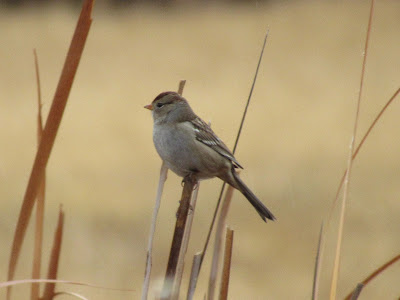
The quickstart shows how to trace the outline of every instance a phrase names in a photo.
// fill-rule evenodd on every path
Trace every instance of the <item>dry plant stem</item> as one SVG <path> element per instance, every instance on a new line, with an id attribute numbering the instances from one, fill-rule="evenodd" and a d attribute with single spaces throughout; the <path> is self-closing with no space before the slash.
<path id="1" fill-rule="evenodd" d="M 352 159 L 354 160 L 357 156 L 361 148 L 371 132 L 386 110 L 389 106 L 399 94 L 400 93 L 400 89 L 399 87 L 396 91 L 384 106 L 375 118 L 374 120 L 361 140 L 356 149 L 354 152 Z M 346 170 L 342 177 L 334 200 L 331 207 L 328 218 L 328 222 L 330 222 L 335 207 L 340 194 L 341 189 L 343 185 L 347 170 Z"/>
<path id="2" fill-rule="evenodd" d="M 172 299 L 171 296 L 175 294 L 172 290 L 174 283 L 177 269 L 178 261 L 182 247 L 183 238 L 190 207 L 190 201 L 192 194 L 193 189 L 197 182 L 194 176 L 189 175 L 184 178 L 184 185 L 181 198 L 180 203 L 177 214 L 177 218 L 170 253 L 163 287 L 161 295 L 161 299 Z"/>
<path id="3" fill-rule="evenodd" d="M 354 162 L 361 148 L 364 144 L 369 135 L 372 131 L 375 126 L 389 106 L 396 98 L 400 93 L 400 87 L 396 91 L 380 111 L 373 121 L 354 152 L 352 159 Z M 322 239 L 320 249 L 320 259 L 322 262 L 323 252 L 325 245 L 325 240 L 324 238 L 329 227 L 331 223 L 333 211 L 336 206 L 340 193 L 342 187 L 347 173 L 347 168 L 343 175 L 341 180 L 334 200 L 331 207 L 327 220 L 327 225 L 324 229 L 322 235 Z M 318 281 L 314 287 L 314 288 L 318 289 Z"/>
<path id="4" fill-rule="evenodd" d="M 85 300 L 89 300 L 89 299 L 83 296 L 76 293 L 70 292 L 58 292 L 54 294 L 54 299 L 56 296 L 63 295 L 67 295 L 75 297 L 79 299 Z"/>
<path id="5" fill-rule="evenodd" d="M 161 198 L 165 181 L 167 180 L 168 169 L 163 161 L 161 168 L 156 198 L 155 205 L 152 218 L 149 239 L 148 244 L 146 264 L 145 271 L 144 281 L 142 289 L 142 300 L 146 300 L 148 296 L 148 292 L 149 288 L 151 271 L 152 265 L 152 254 L 153 244 L 156 226 L 157 218 L 158 213 L 161 202 Z"/>
<path id="6" fill-rule="evenodd" d="M 134 292 L 137 290 L 131 289 L 124 289 L 107 287 L 96 285 L 79 282 L 69 281 L 65 280 L 43 279 L 24 279 L 22 280 L 17 280 L 4 282 L 0 282 L 0 288 L 3 288 L 11 286 L 24 284 L 41 283 L 52 283 L 65 284 L 95 288 L 100 289 L 113 291 L 128 292 Z"/>
<path id="7" fill-rule="evenodd" d="M 149 237 L 146 263 L 144 280 L 142 290 L 142 294 L 141 299 L 146 300 L 148 297 L 148 293 L 150 282 L 151 271 L 152 265 L 152 251 L 155 232 L 158 213 L 161 204 L 161 200 L 164 184 L 167 179 L 168 169 L 163 161 L 160 171 L 160 175 L 158 187 L 157 191 L 156 202 L 153 212 Z M 178 94 L 182 95 L 186 80 L 180 80 L 178 88 Z"/>
<path id="8" fill-rule="evenodd" d="M 347 166 L 347 170 L 344 183 L 343 196 L 340 214 L 339 225 L 335 255 L 335 258 L 332 276 L 331 286 L 330 293 L 330 299 L 335 300 L 336 298 L 337 285 L 340 265 L 341 245 L 343 237 L 343 233 L 345 212 L 349 185 L 349 181 L 351 173 L 354 150 L 354 145 L 357 132 L 359 118 L 359 114 L 362 96 L 365 73 L 366 62 L 368 50 L 370 33 L 371 31 L 372 21 L 374 9 L 374 0 L 372 0 L 371 3 L 366 40 L 364 50 L 364 56 L 362 66 L 361 76 L 356 110 L 353 131 L 350 146 L 348 159 Z"/>
<path id="9" fill-rule="evenodd" d="M 366 278 L 360 283 L 364 285 L 364 286 L 366 285 L 385 270 L 396 262 L 400 260 L 400 254 L 399 254 L 383 265 L 381 266 Z M 351 292 L 351 293 L 346 296 L 345 300 L 350 300 L 354 291 Z"/>
<path id="10" fill-rule="evenodd" d="M 233 235 L 233 230 L 228 227 L 227 227 L 225 243 L 224 260 L 223 270 L 222 273 L 221 284 L 219 300 L 226 300 L 228 295 L 229 282 L 230 276 L 230 270 L 232 257 Z"/>
<path id="11" fill-rule="evenodd" d="M 43 180 L 40 185 L 37 198 L 35 230 L 34 247 L 33 259 L 32 278 L 35 279 L 39 279 L 41 271 L 41 264 L 43 233 L 44 211 L 45 189 L 45 174 L 43 174 Z M 38 108 L 37 121 L 37 140 L 39 145 L 42 137 L 43 125 L 41 111 L 42 104 L 41 103 L 41 89 L 39 71 L 38 59 L 36 49 L 34 49 L 34 56 L 35 68 L 37 91 L 38 94 L 37 99 Z M 34 300 L 39 299 L 40 289 L 40 284 L 32 284 L 31 289 L 31 299 Z"/>
<path id="12" fill-rule="evenodd" d="M 351 300 L 357 300 L 364 286 L 364 284 L 360 283 L 358 284 L 357 285 L 352 295 Z"/>
<path id="13" fill-rule="evenodd" d="M 241 133 L 247 113 L 248 108 L 251 100 L 251 98 L 255 85 L 262 59 L 267 40 L 269 33 L 269 29 L 267 29 L 260 55 L 251 88 L 242 117 L 241 121 L 235 142 L 232 153 L 235 154 L 235 153 Z M 199 274 L 208 246 L 213 228 L 214 226 L 221 201 L 225 186 L 225 183 L 223 183 L 221 189 L 217 202 L 213 217 L 203 249 L 200 263 L 198 272 Z M 197 282 L 194 282 L 194 289 L 196 286 Z M 195 277 L 197 281 L 198 277 Z"/>
<path id="14" fill-rule="evenodd" d="M 61 249 L 62 240 L 64 223 L 64 213 L 61 205 L 60 208 L 58 222 L 54 237 L 53 245 L 51 254 L 50 259 L 48 272 L 47 279 L 56 279 L 57 275 L 59 260 Z M 43 296 L 42 300 L 49 300 L 53 299 L 55 287 L 55 283 L 46 283 L 44 290 Z"/>
<path id="15" fill-rule="evenodd" d="M 16 228 L 9 263 L 7 280 L 12 280 L 14 276 L 17 262 L 30 218 L 32 213 L 32 209 L 41 183 L 43 179 L 44 172 L 49 158 L 68 98 L 74 77 L 76 73 L 91 23 L 91 13 L 93 4 L 93 0 L 86 0 L 83 6 L 77 25 L 66 59 L 50 110 L 39 147 L 35 159 L 28 183 Z M 7 299 L 10 299 L 10 289 L 7 290 Z"/>
<path id="16" fill-rule="evenodd" d="M 195 288 L 195 284 L 197 281 L 198 273 L 201 260 L 202 256 L 202 254 L 203 253 L 199 252 L 194 255 L 193 260 L 191 272 L 189 282 L 187 297 L 187 300 L 192 300 L 194 295 Z"/>
<path id="17" fill-rule="evenodd" d="M 324 234 L 323 236 L 324 230 L 324 223 L 321 224 L 321 225 L 317 250 L 314 272 L 313 284 L 312 295 L 312 300 L 317 300 L 318 298 L 319 287 L 319 283 L 321 267 L 322 263 L 323 251 L 324 248 L 322 247 L 324 239 Z"/>
<path id="18" fill-rule="evenodd" d="M 172 296 L 173 299 L 179 299 L 179 295 L 180 289 L 183 273 L 185 260 L 184 259 L 186 255 L 190 237 L 192 224 L 193 222 L 195 209 L 199 190 L 200 186 L 200 182 L 198 182 L 191 198 L 190 205 L 189 209 L 190 209 L 186 224 L 186 228 L 185 228 L 181 251 L 180 250 L 180 255 L 178 261 L 176 276 L 175 282 L 173 288 L 174 293 Z"/>
<path id="19" fill-rule="evenodd" d="M 178 87 L 178 94 L 181 95 L 183 94 L 183 90 L 185 86 L 186 82 L 186 80 L 181 80 Z"/>
<path id="20" fill-rule="evenodd" d="M 228 185 L 228 188 L 224 200 L 222 204 L 221 210 L 217 226 L 215 236 L 214 249 L 209 279 L 208 288 L 208 299 L 213 300 L 214 296 L 217 278 L 217 274 L 219 269 L 220 260 L 223 243 L 222 242 L 223 240 L 224 230 L 226 227 L 226 220 L 234 190 L 232 186 Z"/>

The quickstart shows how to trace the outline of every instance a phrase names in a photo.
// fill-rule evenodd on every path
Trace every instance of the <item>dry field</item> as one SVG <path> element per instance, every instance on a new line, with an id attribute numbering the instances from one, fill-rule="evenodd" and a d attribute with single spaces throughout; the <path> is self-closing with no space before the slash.
<path id="1" fill-rule="evenodd" d="M 188 80 L 184 93 L 200 116 L 211 122 L 214 129 L 229 146 L 233 144 L 244 104 L 248 94 L 265 31 L 269 26 L 270 32 L 261 69 L 236 157 L 245 168 L 241 176 L 276 215 L 277 222 L 264 224 L 240 193 L 234 196 L 229 222 L 235 230 L 230 299 L 310 299 L 315 255 L 321 221 L 326 217 L 345 167 L 353 123 L 369 9 L 368 1 L 282 1 L 282 4 L 254 4 L 246 6 L 214 6 L 161 9 L 145 7 L 115 11 L 100 3 L 94 10 L 92 27 L 47 171 L 47 183 L 45 233 L 46 265 L 60 203 L 65 208 L 66 220 L 59 278 L 114 287 L 136 289 L 134 293 L 107 291 L 85 287 L 59 286 L 59 289 L 79 292 L 91 299 L 139 299 L 145 263 L 147 240 L 159 172 L 160 161 L 152 145 L 152 121 L 149 112 L 143 109 L 160 91 L 175 90 L 180 79 Z M 36 93 L 32 50 L 36 47 L 39 57 L 45 114 L 47 114 L 76 21 L 78 12 L 68 7 L 45 7 L 40 9 L 0 10 L 0 246 L 0 281 L 6 280 L 6 272 L 14 229 L 36 149 Z M 361 280 L 400 251 L 400 138 L 400 104 L 397 98 L 374 130 L 354 164 L 344 234 L 338 298 L 342 298 Z M 361 111 L 359 134 L 363 134 L 380 109 L 400 85 L 400 1 L 377 1 L 366 73 L 365 90 Z M 159 281 L 164 275 L 181 187 L 179 178 L 170 173 L 166 186 L 156 234 L 152 294 L 159 289 Z M 220 185 L 219 179 L 202 182 L 188 257 L 202 248 Z M 361 299 L 394 299 L 400 295 L 400 265 L 396 264 L 364 290 Z M 328 296 L 338 213 L 336 208 L 333 228 L 329 232 L 321 286 L 322 300 Z M 32 235 L 29 229 L 16 278 L 29 278 L 31 273 Z M 209 254 L 195 299 L 202 299 L 209 267 Z M 15 299 L 28 299 L 29 286 L 14 288 Z"/>

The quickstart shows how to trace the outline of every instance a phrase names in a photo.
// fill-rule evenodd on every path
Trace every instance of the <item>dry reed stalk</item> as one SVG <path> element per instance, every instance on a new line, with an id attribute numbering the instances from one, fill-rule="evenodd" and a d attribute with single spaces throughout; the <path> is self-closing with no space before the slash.
<path id="1" fill-rule="evenodd" d="M 400 93 L 400 88 L 398 88 L 388 101 L 386 103 L 380 111 L 375 118 L 362 138 L 355 151 L 354 152 L 352 159 L 355 160 L 361 148 L 365 142 L 372 130 L 376 125 L 377 123 L 381 118 L 384 113 L 390 105 Z M 328 222 L 330 222 L 335 207 L 340 194 L 341 189 L 343 185 L 345 177 L 346 177 L 347 169 L 346 169 L 342 177 L 333 202 L 332 201 L 332 206 L 331 206 L 328 218 Z"/>
<path id="2" fill-rule="evenodd" d="M 79 294 L 72 292 L 58 292 L 53 296 L 66 295 L 73 296 L 73 297 L 83 300 L 89 300 L 89 299 Z"/>
<path id="3" fill-rule="evenodd" d="M 142 290 L 142 295 L 141 299 L 146 300 L 148 297 L 148 293 L 150 282 L 151 271 L 152 265 L 152 258 L 153 244 L 155 232 L 158 213 L 161 204 L 161 200 L 164 184 L 167 179 L 168 169 L 163 161 L 162 163 L 160 173 L 159 181 L 158 185 L 156 198 L 155 205 L 153 212 L 149 237 L 146 262 L 144 280 Z"/>
<path id="4" fill-rule="evenodd" d="M 259 58 L 255 73 L 252 84 L 246 104 L 245 108 L 243 112 L 241 121 L 236 138 L 232 153 L 235 154 L 235 153 L 241 133 L 247 113 L 250 102 L 255 85 L 257 78 L 262 59 L 267 40 L 269 34 L 269 30 L 268 28 L 264 39 L 263 44 Z M 197 279 L 200 272 L 203 261 L 207 250 L 211 235 L 216 219 L 217 213 L 218 213 L 222 197 L 225 187 L 225 183 L 223 183 L 221 189 L 217 202 L 213 217 L 210 226 L 206 239 L 203 249 L 200 253 L 201 253 L 200 262 L 198 266 L 199 270 L 194 270 L 195 275 L 197 272 L 197 276 L 193 276 L 194 281 L 193 284 L 193 289 L 195 289 L 197 284 Z"/>
<path id="5" fill-rule="evenodd" d="M 359 296 L 360 295 L 362 290 L 364 287 L 365 286 L 361 283 L 357 284 L 357 285 L 352 295 L 351 300 L 357 300 Z"/>
<path id="6" fill-rule="evenodd" d="M 35 227 L 34 250 L 33 256 L 32 279 L 39 279 L 41 271 L 41 258 L 42 254 L 43 234 L 44 213 L 45 193 L 45 174 L 43 174 L 43 179 L 40 185 L 37 197 Z M 37 141 L 39 146 L 41 139 L 43 131 L 43 124 L 41 112 L 42 105 L 41 98 L 41 90 L 39 69 L 38 58 L 37 53 L 35 48 L 34 51 L 34 58 L 36 79 L 37 93 L 38 93 L 37 98 L 38 111 L 37 116 Z M 40 292 L 40 285 L 36 283 L 31 285 L 31 300 L 38 300 Z"/>
<path id="7" fill-rule="evenodd" d="M 322 223 L 321 226 L 320 230 L 316 256 L 314 270 L 313 286 L 312 291 L 312 300 L 316 300 L 318 299 L 319 291 L 319 284 L 322 262 L 323 252 L 324 248 L 322 246 L 324 242 L 324 223 Z"/>
<path id="8" fill-rule="evenodd" d="M 174 299 L 170 296 L 177 294 L 172 290 L 173 288 L 179 259 L 182 246 L 183 238 L 187 220 L 190 208 L 190 201 L 192 194 L 193 189 L 197 182 L 194 176 L 188 176 L 184 178 L 184 185 L 181 198 L 180 203 L 177 214 L 177 218 L 170 252 L 164 283 L 163 288 L 161 294 L 161 299 Z"/>
<path id="9" fill-rule="evenodd" d="M 361 282 L 362 285 L 365 286 L 371 281 L 379 275 L 389 267 L 395 263 L 395 262 L 400 261 L 400 254 L 398 255 L 397 255 L 393 258 L 381 266 L 377 269 Z M 346 296 L 345 300 L 349 300 L 352 299 L 352 295 L 357 291 L 352 291 L 351 293 Z"/>
<path id="10" fill-rule="evenodd" d="M 227 226 L 226 231 L 225 247 L 224 254 L 224 259 L 223 270 L 221 276 L 221 284 L 220 291 L 219 300 L 225 300 L 227 299 L 229 286 L 230 272 L 232 256 L 233 240 L 234 231 L 228 227 Z"/>
<path id="11" fill-rule="evenodd" d="M 14 277 L 16 267 L 31 214 L 43 177 L 58 130 L 72 85 L 79 63 L 91 24 L 91 13 L 93 5 L 93 0 L 86 0 L 83 5 L 66 59 L 45 126 L 40 144 L 35 159 L 25 193 L 17 224 L 11 251 L 7 278 L 10 282 Z M 11 298 L 11 288 L 7 289 L 7 299 Z"/>
<path id="12" fill-rule="evenodd" d="M 335 255 L 334 265 L 332 275 L 330 294 L 330 299 L 335 300 L 336 298 L 337 287 L 339 272 L 341 253 L 341 246 L 343 238 L 344 221 L 349 185 L 350 178 L 352 167 L 355 140 L 357 133 L 362 95 L 363 90 L 363 86 L 365 75 L 366 61 L 368 52 L 369 40 L 371 31 L 374 8 L 374 0 L 371 0 L 371 4 L 368 25 L 364 50 L 364 55 L 362 64 L 362 68 L 358 95 L 356 111 L 355 116 L 352 136 L 350 146 L 347 164 L 347 170 L 345 179 L 344 184 L 342 204 L 341 206 L 336 248 Z"/>
<path id="13" fill-rule="evenodd" d="M 347 174 L 347 168 L 342 177 L 337 190 L 336 195 L 332 203 L 328 216 L 327 221 L 327 225 L 324 229 L 322 233 L 322 240 L 318 247 L 319 265 L 323 264 L 322 263 L 323 255 L 323 251 L 325 247 L 325 238 L 326 233 L 329 229 L 332 218 L 333 212 L 339 198 L 340 192 Z M 355 151 L 352 158 L 353 162 L 355 160 L 361 148 L 362 147 L 372 131 L 387 109 L 393 102 L 400 93 L 400 87 L 395 92 L 382 108 L 375 118 L 362 138 Z M 313 292 L 318 289 L 318 281 L 314 283 Z M 314 279 L 320 275 L 314 273 Z M 316 292 L 314 296 L 317 296 Z M 317 297 L 312 299 L 318 299 Z M 320 267 L 315 270 L 319 269 Z"/>
<path id="14" fill-rule="evenodd" d="M 346 176 L 347 168 L 342 177 L 334 199 L 331 206 L 328 216 L 327 221 L 327 226 L 325 226 L 321 237 L 321 241 L 318 247 L 318 254 L 319 260 L 318 264 L 321 265 L 323 257 L 323 251 L 325 247 L 325 236 L 329 228 L 332 219 L 333 211 L 337 203 L 340 193 L 342 187 Z M 377 115 L 369 127 L 367 131 L 364 135 L 353 154 L 352 160 L 355 160 L 361 148 L 362 147 L 379 120 L 380 120 L 384 113 L 390 105 L 396 98 L 400 93 L 400 89 L 399 87 L 386 103 Z M 317 295 L 318 285 L 318 281 L 315 281 L 313 288 L 313 292 L 316 297 L 311 299 L 318 299 Z M 315 273 L 314 273 L 314 281 L 320 275 Z M 316 270 L 320 270 L 319 266 Z"/>
<path id="15" fill-rule="evenodd" d="M 148 297 L 148 293 L 150 284 L 150 280 L 152 264 L 152 251 L 158 213 L 161 203 L 161 199 L 163 191 L 164 184 L 167 179 L 168 169 L 164 162 L 162 162 L 160 173 L 159 181 L 155 203 L 155 207 L 154 207 L 150 230 L 148 243 L 146 263 L 145 270 L 144 280 L 142 288 L 142 294 L 141 299 L 146 300 Z M 180 80 L 178 88 L 178 94 L 182 95 L 186 80 Z"/>
<path id="16" fill-rule="evenodd" d="M 57 275 L 59 260 L 61 249 L 62 240 L 64 223 L 64 213 L 61 205 L 60 207 L 59 216 L 57 225 L 54 237 L 52 250 L 51 252 L 48 272 L 47 279 L 56 279 Z M 43 295 L 42 300 L 52 300 L 55 294 L 54 292 L 55 288 L 55 283 L 46 283 Z"/>
<path id="17" fill-rule="evenodd" d="M 79 282 L 69 281 L 65 280 L 43 279 L 24 279 L 22 280 L 14 280 L 12 281 L 0 282 L 0 288 L 5 288 L 11 286 L 24 284 L 41 283 L 51 283 L 66 284 L 73 285 L 82 286 L 100 289 L 113 291 L 128 292 L 133 292 L 137 290 L 131 289 L 127 289 L 115 288 L 107 287 L 91 284 Z"/>
<path id="18" fill-rule="evenodd" d="M 194 295 L 195 287 L 195 285 L 197 281 L 199 273 L 198 273 L 200 269 L 200 264 L 202 256 L 202 254 L 203 253 L 199 252 L 195 254 L 193 258 L 192 267 L 190 276 L 188 288 L 187 297 L 188 300 L 192 300 Z"/>
<path id="19" fill-rule="evenodd" d="M 193 192 L 190 202 L 190 209 L 188 217 L 186 223 L 182 245 L 178 261 L 176 276 L 175 282 L 173 288 L 173 292 L 172 299 L 179 299 L 179 295 L 181 283 L 183 275 L 185 260 L 185 255 L 186 255 L 190 237 L 192 224 L 193 223 L 194 215 L 198 194 L 200 187 L 200 182 L 198 182 L 196 187 Z"/>
<path id="20" fill-rule="evenodd" d="M 217 274 L 219 270 L 220 260 L 222 250 L 223 242 L 224 229 L 226 228 L 226 220 L 234 190 L 232 186 L 228 185 L 224 200 L 222 204 L 221 210 L 218 222 L 216 229 L 213 256 L 212 260 L 210 273 L 208 287 L 208 300 L 213 300 L 214 296 L 217 278 Z"/>

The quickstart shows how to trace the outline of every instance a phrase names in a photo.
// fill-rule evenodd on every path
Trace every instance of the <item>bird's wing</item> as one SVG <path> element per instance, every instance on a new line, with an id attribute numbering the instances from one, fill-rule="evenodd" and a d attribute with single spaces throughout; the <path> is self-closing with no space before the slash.
<path id="1" fill-rule="evenodd" d="M 213 132 L 209 125 L 204 122 L 203 120 L 197 117 L 190 121 L 194 127 L 196 139 L 214 150 L 221 155 L 225 157 L 231 161 L 235 167 L 243 168 L 235 158 L 233 154 L 217 135 Z"/>

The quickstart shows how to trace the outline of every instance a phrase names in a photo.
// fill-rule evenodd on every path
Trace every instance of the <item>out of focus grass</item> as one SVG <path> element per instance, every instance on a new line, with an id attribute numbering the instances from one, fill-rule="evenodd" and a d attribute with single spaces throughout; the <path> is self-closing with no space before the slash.
<path id="1" fill-rule="evenodd" d="M 235 196 L 229 221 L 235 230 L 230 296 L 235 299 L 309 299 L 314 258 L 320 223 L 328 210 L 345 167 L 360 72 L 369 3 L 332 1 L 328 3 L 297 1 L 282 4 L 227 7 L 223 6 L 164 10 L 145 8 L 115 12 L 97 6 L 88 41 L 50 161 L 47 176 L 45 249 L 49 250 L 59 204 L 63 202 L 66 215 L 65 232 L 59 278 L 112 286 L 138 289 L 133 298 L 139 298 L 144 270 L 147 237 L 160 164 L 151 140 L 152 118 L 143 108 L 161 91 L 176 89 L 179 79 L 188 79 L 185 94 L 198 114 L 208 121 L 228 145 L 232 145 L 266 28 L 270 27 L 270 35 L 248 117 L 236 157 L 246 167 L 241 175 L 278 218 L 278 222 L 264 224 L 240 194 Z M 0 244 L 0 280 L 4 280 L 14 228 L 36 149 L 36 98 L 32 48 L 37 48 L 40 62 L 44 108 L 47 113 L 78 14 L 65 6 L 40 9 L 0 11 L 0 91 L 0 199 Z M 370 272 L 399 251 L 399 215 L 400 143 L 398 136 L 400 106 L 395 102 L 369 139 L 354 165 L 345 231 L 339 296 L 343 296 Z M 400 2 L 377 3 L 365 84 L 366 88 L 359 133 L 363 133 L 375 115 L 399 85 L 398 79 L 400 44 L 398 33 Z M 153 273 L 154 277 L 163 277 L 181 188 L 179 178 L 170 173 L 160 214 Z M 214 180 L 202 183 L 189 254 L 201 249 L 221 182 Z M 400 292 L 398 285 L 399 267 L 395 266 L 363 291 L 364 299 L 394 299 Z M 86 288 L 66 287 L 94 299 L 132 299 L 132 295 Z M 31 242 L 27 239 L 17 274 L 17 278 L 28 278 L 30 274 Z M 324 265 L 322 293 L 327 294 L 333 250 L 328 250 Z M 17 287 L 14 292 L 17 298 L 26 299 L 28 287 Z M 333 248 L 333 237 L 327 248 Z M 205 286 L 201 280 L 199 290 Z"/>

